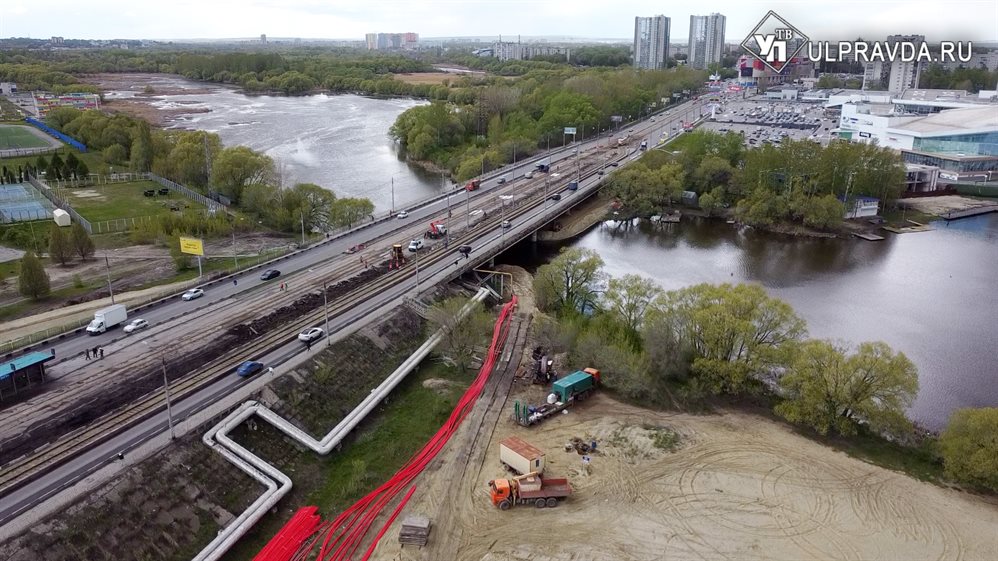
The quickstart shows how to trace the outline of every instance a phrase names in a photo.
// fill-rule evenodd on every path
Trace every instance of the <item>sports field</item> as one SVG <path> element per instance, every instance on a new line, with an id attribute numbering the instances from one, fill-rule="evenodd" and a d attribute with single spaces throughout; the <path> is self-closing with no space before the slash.
<path id="1" fill-rule="evenodd" d="M 37 148 L 50 146 L 50 143 L 44 138 L 37 135 L 34 130 L 27 126 L 19 125 L 0 125 L 0 150 L 26 148 Z"/>

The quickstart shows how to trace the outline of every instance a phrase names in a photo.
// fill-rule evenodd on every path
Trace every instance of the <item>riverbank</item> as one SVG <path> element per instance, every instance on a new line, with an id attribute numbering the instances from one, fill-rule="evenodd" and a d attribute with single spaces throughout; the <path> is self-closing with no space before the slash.
<path id="1" fill-rule="evenodd" d="M 552 243 L 560 243 L 574 238 L 584 233 L 604 220 L 610 211 L 607 201 L 597 195 L 585 202 L 575 207 L 568 213 L 559 218 L 555 223 L 557 230 L 543 230 L 539 232 L 537 238 L 539 242 Z"/>

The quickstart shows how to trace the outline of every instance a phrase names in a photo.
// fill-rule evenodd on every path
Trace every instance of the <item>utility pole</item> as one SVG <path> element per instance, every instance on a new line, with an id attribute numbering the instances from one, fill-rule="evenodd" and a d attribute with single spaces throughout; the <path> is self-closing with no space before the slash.
<path id="1" fill-rule="evenodd" d="M 418 249 L 415 253 L 415 270 L 416 290 L 418 296 L 419 284 L 419 252 Z"/>
<path id="2" fill-rule="evenodd" d="M 394 215 L 395 213 L 394 202 L 395 204 L 394 187 L 394 178 L 392 175 L 391 180 L 391 214 Z"/>
<path id="3" fill-rule="evenodd" d="M 231 233 L 232 235 L 232 245 L 234 262 L 234 266 L 237 271 L 238 269 L 238 262 L 235 238 L 234 225 Z"/>
<path id="4" fill-rule="evenodd" d="M 471 225 L 470 216 L 471 212 L 470 207 L 470 191 L 466 191 L 467 214 L 467 227 L 470 231 Z"/>
<path id="5" fill-rule="evenodd" d="M 161 360 L 162 372 L 164 380 L 164 389 L 166 405 L 168 417 L 168 423 L 171 441 L 175 439 L 174 426 L 172 416 L 172 411 L 166 367 L 165 358 L 161 355 Z"/>
<path id="6" fill-rule="evenodd" d="M 112 305 L 115 303 L 113 291 L 111 283 L 109 260 L 105 254 L 106 271 L 108 286 Z"/>

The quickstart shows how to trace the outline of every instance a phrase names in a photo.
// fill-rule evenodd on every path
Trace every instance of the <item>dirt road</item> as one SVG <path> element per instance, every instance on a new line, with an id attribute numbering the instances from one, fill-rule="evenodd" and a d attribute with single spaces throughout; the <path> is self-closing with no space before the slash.
<path id="1" fill-rule="evenodd" d="M 792 433 L 787 427 L 767 419 L 741 413 L 698 416 L 652 412 L 620 404 L 601 394 L 569 413 L 528 430 L 514 425 L 505 415 L 500 418 L 482 466 L 467 471 L 473 491 L 442 510 L 433 508 L 432 491 L 458 482 L 422 481 L 405 513 L 433 513 L 437 527 L 459 526 L 460 542 L 455 559 L 494 561 L 747 560 L 940 561 L 984 561 L 998 558 L 998 502 L 938 487 L 856 460 Z M 517 507 L 504 513 L 490 505 L 485 482 L 504 474 L 498 463 L 497 441 L 509 435 L 519 435 L 547 452 L 547 473 L 569 476 L 576 493 L 556 509 Z M 383 539 L 375 558 L 382 561 L 433 560 L 449 537 L 431 532 L 430 544 L 422 550 L 397 544 L 397 525 Z M 597 440 L 599 453 L 593 456 L 589 475 L 581 474 L 581 457 L 575 452 L 564 452 L 564 443 L 573 437 Z M 660 426 L 681 434 L 681 445 L 674 453 L 655 446 Z"/>

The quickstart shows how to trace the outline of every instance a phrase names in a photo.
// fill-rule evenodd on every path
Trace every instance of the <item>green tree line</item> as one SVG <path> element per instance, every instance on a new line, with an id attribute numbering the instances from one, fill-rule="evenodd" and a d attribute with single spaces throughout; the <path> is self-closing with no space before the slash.
<path id="1" fill-rule="evenodd" d="M 480 86 L 471 90 L 471 97 L 409 109 L 397 118 L 390 132 L 414 159 L 431 161 L 450 170 L 460 181 L 512 161 L 515 152 L 517 157 L 529 156 L 540 149 L 563 144 L 563 127 L 576 127 L 580 136 L 589 136 L 611 127 L 611 116 L 619 115 L 626 119 L 649 113 L 663 98 L 672 100 L 672 93 L 698 89 L 705 78 L 704 72 L 684 68 L 673 71 L 642 71 L 604 68 L 583 70 L 562 67 L 554 70 L 531 70 L 516 80 Z"/>
<path id="2" fill-rule="evenodd" d="M 735 133 L 722 134 L 706 131 L 694 131 L 681 137 L 682 152 L 650 151 L 635 164 L 614 174 L 611 180 L 609 193 L 619 201 L 625 214 L 631 216 L 647 216 L 660 213 L 680 199 L 683 190 L 697 192 L 700 205 L 708 214 L 724 206 L 732 206 L 740 221 L 757 226 L 771 226 L 787 223 L 795 223 L 818 229 L 832 229 L 842 221 L 845 209 L 838 197 L 868 196 L 880 199 L 886 207 L 899 197 L 903 188 L 904 170 L 900 157 L 889 150 L 862 143 L 834 142 L 825 147 L 808 140 L 786 140 L 778 146 L 764 144 L 760 148 L 744 149 L 741 136 Z"/>

